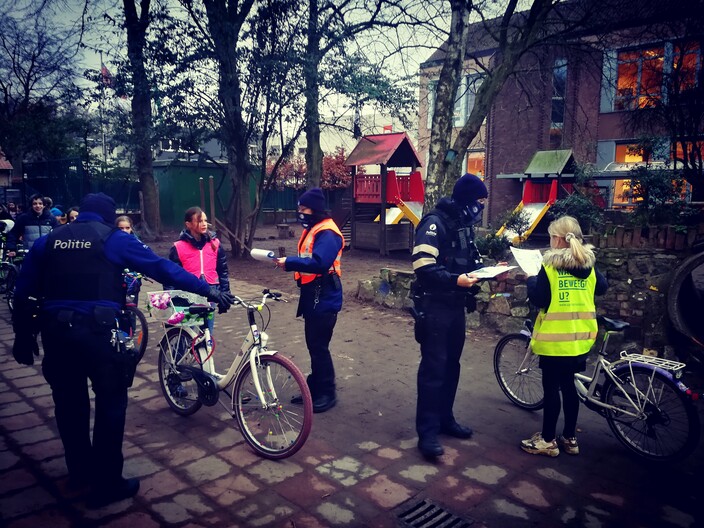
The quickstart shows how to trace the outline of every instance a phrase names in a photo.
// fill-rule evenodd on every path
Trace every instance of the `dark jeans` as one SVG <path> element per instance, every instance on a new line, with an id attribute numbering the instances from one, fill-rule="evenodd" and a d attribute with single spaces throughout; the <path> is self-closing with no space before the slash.
<path id="1" fill-rule="evenodd" d="M 66 462 L 71 478 L 81 481 L 88 481 L 100 487 L 110 487 L 121 480 L 123 467 L 122 445 L 127 404 L 127 387 L 122 371 L 125 367 L 120 362 L 110 341 L 110 328 L 98 326 L 90 316 L 76 316 L 71 324 L 42 316 L 42 341 L 45 354 L 42 365 L 43 373 L 52 390 L 57 425 L 64 446 Z M 90 435 L 90 402 L 88 390 L 88 380 L 92 381 L 92 388 L 95 395 L 95 413 L 92 442 Z"/>
<path id="2" fill-rule="evenodd" d="M 437 300 L 428 299 L 423 302 L 422 309 L 426 315 L 422 322 L 421 360 L 418 371 L 417 382 L 418 397 L 417 401 L 416 428 L 419 438 L 435 438 L 442 425 L 448 425 L 454 423 L 453 407 L 460 375 L 460 360 L 465 340 L 465 303 L 449 303 Z"/>
<path id="3" fill-rule="evenodd" d="M 315 315 L 306 315 L 304 322 L 306 344 L 310 353 L 312 374 L 307 378 L 313 399 L 319 396 L 335 396 L 335 373 L 329 347 L 337 319 L 337 313 L 323 313 Z"/>
<path id="4" fill-rule="evenodd" d="M 563 435 L 567 438 L 576 437 L 576 427 L 580 403 L 574 382 L 574 373 L 573 362 L 566 360 L 562 366 L 557 361 L 542 367 L 542 382 L 545 402 L 543 420 L 542 436 L 545 441 L 550 442 L 555 438 L 557 422 L 560 412 L 561 403 L 560 398 L 560 392 L 562 392 L 562 405 L 564 412 L 564 422 Z M 568 360 L 574 358 L 563 358 Z"/>

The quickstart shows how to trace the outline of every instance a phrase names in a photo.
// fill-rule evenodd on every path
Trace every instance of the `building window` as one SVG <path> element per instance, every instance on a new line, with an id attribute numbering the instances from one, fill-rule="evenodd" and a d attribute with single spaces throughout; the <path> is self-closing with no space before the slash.
<path id="1" fill-rule="evenodd" d="M 645 49 L 622 51 L 617 54 L 617 68 L 615 110 L 630 110 L 652 106 L 662 97 L 664 51 L 664 46 Z"/>
<path id="2" fill-rule="evenodd" d="M 466 172 L 471 173 L 477 176 L 483 180 L 485 177 L 485 153 L 482 149 L 482 151 L 471 151 L 467 152 L 466 159 Z"/>
<path id="3" fill-rule="evenodd" d="M 697 87 L 698 83 L 698 76 L 701 66 L 701 56 L 699 42 L 689 42 L 681 45 L 677 45 L 673 46 L 672 83 L 673 89 L 675 93 L 680 93 Z"/>
<path id="4" fill-rule="evenodd" d="M 483 76 L 479 74 L 473 74 L 463 77 L 459 85 L 453 113 L 453 127 L 461 127 L 465 125 L 475 105 L 476 97 L 478 91 L 483 81 Z M 427 129 L 432 128 L 432 120 L 434 113 L 438 80 L 428 81 L 428 93 L 427 100 L 428 104 L 427 121 Z"/>
<path id="5" fill-rule="evenodd" d="M 567 61 L 564 59 L 557 59 L 554 64 L 553 70 L 552 89 L 551 114 L 551 122 L 549 134 L 550 149 L 559 149 L 563 143 L 563 135 L 565 111 L 565 101 L 567 77 Z"/>

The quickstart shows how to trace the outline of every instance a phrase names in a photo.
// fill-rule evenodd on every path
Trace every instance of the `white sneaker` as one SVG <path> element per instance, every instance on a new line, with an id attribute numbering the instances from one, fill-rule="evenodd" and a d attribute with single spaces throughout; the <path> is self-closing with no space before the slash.
<path id="1" fill-rule="evenodd" d="M 546 442 L 543 438 L 541 433 L 539 432 L 533 435 L 530 439 L 522 440 L 520 445 L 521 449 L 530 454 L 535 454 L 544 455 L 552 457 L 557 457 L 559 454 L 558 444 L 554 438 L 551 442 Z"/>
<path id="2" fill-rule="evenodd" d="M 579 455 L 579 448 L 577 440 L 575 437 L 567 438 L 561 435 L 557 437 L 557 441 L 561 449 L 568 454 L 573 455 Z"/>

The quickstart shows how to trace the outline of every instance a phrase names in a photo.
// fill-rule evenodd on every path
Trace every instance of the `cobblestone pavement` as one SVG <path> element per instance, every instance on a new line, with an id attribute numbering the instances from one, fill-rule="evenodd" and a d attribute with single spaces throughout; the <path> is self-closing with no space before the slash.
<path id="1" fill-rule="evenodd" d="M 434 513 L 454 515 L 465 521 L 451 526 L 499 527 L 546 526 L 637 527 L 704 526 L 704 450 L 701 446 L 686 462 L 655 467 L 629 455 L 611 434 L 604 419 L 582 407 L 580 417 L 580 455 L 551 458 L 527 455 L 518 448 L 519 441 L 540 429 L 541 413 L 526 413 L 512 406 L 501 393 L 492 373 L 491 357 L 497 336 L 474 333 L 468 335 L 456 412 L 458 420 L 476 428 L 472 440 L 443 439 L 445 454 L 436 464 L 425 461 L 417 452 L 413 425 L 415 406 L 415 376 L 419 355 L 407 314 L 349 301 L 341 314 L 332 345 L 338 378 L 338 406 L 329 412 L 315 416 L 312 433 L 303 449 L 288 460 L 273 462 L 259 458 L 244 444 L 235 422 L 224 407 L 205 407 L 189 418 L 178 417 L 168 407 L 160 391 L 156 363 L 159 323 L 151 323 L 150 349 L 140 365 L 130 396 L 125 441 L 125 475 L 142 478 L 139 495 L 97 510 L 86 510 L 83 496 L 68 490 L 62 447 L 54 424 L 51 394 L 38 367 L 19 367 L 11 357 L 12 333 L 5 304 L 0 309 L 0 525 L 13 528 L 93 526 L 118 527 L 341 527 L 449 526 L 436 517 L 437 524 L 413 520 L 419 503 Z M 306 371 L 310 365 L 304 343 L 302 321 L 294 319 L 296 302 L 272 304 L 271 347 L 280 349 Z M 243 311 L 235 309 L 216 319 L 217 363 L 221 368 L 244 335 Z M 262 287 L 240 282 L 236 292 L 255 295 Z"/>

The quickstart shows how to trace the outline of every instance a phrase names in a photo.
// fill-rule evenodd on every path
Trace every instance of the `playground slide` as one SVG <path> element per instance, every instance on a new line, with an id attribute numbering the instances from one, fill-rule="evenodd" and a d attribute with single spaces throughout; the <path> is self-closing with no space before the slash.
<path id="1" fill-rule="evenodd" d="M 524 240 L 529 236 L 544 216 L 552 204 L 551 202 L 543 203 L 530 203 L 525 205 L 521 202 L 516 209 L 516 211 L 522 210 L 527 213 L 529 217 L 530 225 L 527 231 L 523 235 Z M 512 243 L 516 244 L 520 242 L 518 234 L 502 226 L 497 232 L 497 236 L 503 235 L 507 237 Z"/>
<path id="2" fill-rule="evenodd" d="M 397 224 L 402 220 L 404 216 L 409 219 L 414 226 L 417 226 L 422 216 L 423 203 L 413 202 L 405 202 L 399 199 L 397 202 L 397 207 L 392 207 L 386 210 L 386 225 L 392 225 Z M 380 222 L 380 215 L 374 219 L 374 222 Z"/>

